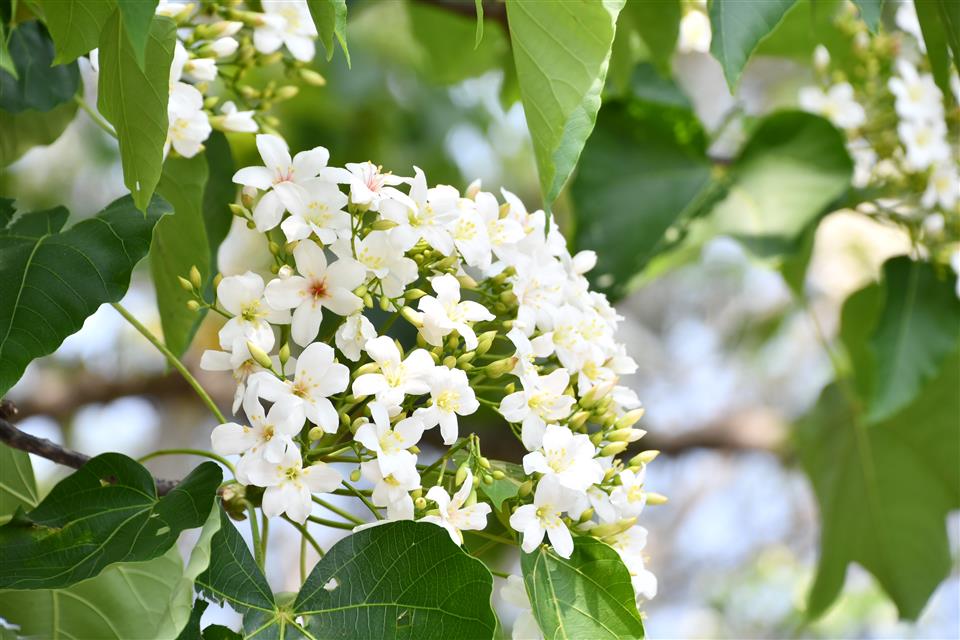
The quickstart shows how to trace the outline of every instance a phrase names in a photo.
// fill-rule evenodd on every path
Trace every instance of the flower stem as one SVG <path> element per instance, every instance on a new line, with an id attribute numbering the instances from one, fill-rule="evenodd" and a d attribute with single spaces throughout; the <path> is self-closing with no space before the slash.
<path id="1" fill-rule="evenodd" d="M 351 531 L 356 525 L 349 523 L 338 522 L 311 515 L 307 517 L 309 521 L 325 526 Z"/>
<path id="2" fill-rule="evenodd" d="M 138 459 L 138 462 L 142 463 L 156 457 L 171 455 L 193 455 L 208 458 L 221 464 L 231 471 L 232 475 L 236 475 L 236 471 L 234 465 L 229 461 L 222 457 L 211 452 L 195 449 L 180 448 L 176 449 L 170 449 L 156 450 Z"/>
<path id="3" fill-rule="evenodd" d="M 264 565 L 260 568 L 264 568 L 266 563 L 268 546 L 269 524 L 269 518 L 261 511 L 262 515 L 261 534 L 261 558 Z"/>
<path id="4" fill-rule="evenodd" d="M 75 95 L 74 98 L 79 107 L 85 111 L 96 125 L 112 137 L 116 139 L 117 135 L 115 131 L 111 125 L 79 95 Z"/>
<path id="5" fill-rule="evenodd" d="M 228 421 L 208 394 L 180 360 L 151 332 L 124 307 L 119 303 L 112 303 L 113 307 L 139 332 L 165 356 L 170 364 L 177 370 L 211 411 L 221 424 Z"/>
<path id="6" fill-rule="evenodd" d="M 259 528 L 256 511 L 252 503 L 248 501 L 247 506 L 248 519 L 251 531 L 252 545 L 256 563 L 262 570 L 264 566 L 264 561 L 262 553 Z"/>
<path id="7" fill-rule="evenodd" d="M 376 506 L 361 492 L 348 482 L 344 480 L 342 483 L 346 488 L 362 501 L 376 518 L 378 520 L 382 519 L 382 516 Z"/>
<path id="8" fill-rule="evenodd" d="M 352 514 L 330 503 L 329 503 L 314 495 L 312 497 L 313 501 L 328 510 L 356 524 L 363 524 L 363 521 Z"/>

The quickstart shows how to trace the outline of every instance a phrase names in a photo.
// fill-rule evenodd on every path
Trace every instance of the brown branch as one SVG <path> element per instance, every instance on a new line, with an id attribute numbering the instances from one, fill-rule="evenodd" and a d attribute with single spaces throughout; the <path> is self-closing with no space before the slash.
<path id="1" fill-rule="evenodd" d="M 16 417 L 17 409 L 9 400 L 1 400 L 0 405 L 0 441 L 15 449 L 34 454 L 62 465 L 76 469 L 81 468 L 91 458 L 87 455 L 59 445 L 49 440 L 24 433 L 9 420 Z M 158 495 L 166 495 L 177 485 L 178 481 L 154 478 Z"/>
<path id="2" fill-rule="evenodd" d="M 477 14 L 474 0 L 417 0 L 422 4 L 433 6 L 456 14 L 475 19 Z M 508 35 L 509 33 L 506 8 L 504 1 L 483 1 L 484 19 L 500 24 Z"/>

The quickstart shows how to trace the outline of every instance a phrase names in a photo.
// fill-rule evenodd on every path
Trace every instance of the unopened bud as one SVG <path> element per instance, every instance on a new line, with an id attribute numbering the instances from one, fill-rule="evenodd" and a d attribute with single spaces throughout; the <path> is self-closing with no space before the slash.
<path id="1" fill-rule="evenodd" d="M 352 482 L 358 482 L 361 478 L 361 472 L 359 468 L 355 468 L 357 469 L 352 470 L 349 477 Z"/>
<path id="2" fill-rule="evenodd" d="M 465 462 L 459 466 L 456 472 L 454 482 L 455 486 L 461 486 L 466 479 L 468 468 L 468 464 Z"/>
<path id="3" fill-rule="evenodd" d="M 178 281 L 180 285 L 184 290 L 189 291 L 194 291 L 194 285 L 187 279 L 181 276 L 178 276 Z"/>
<path id="4" fill-rule="evenodd" d="M 325 78 L 319 73 L 313 70 L 305 68 L 301 68 L 299 71 L 301 78 L 309 85 L 318 87 L 325 86 L 326 82 Z"/>
<path id="5" fill-rule="evenodd" d="M 202 285 L 202 278 L 199 270 L 195 265 L 191 267 L 189 274 L 190 282 L 196 289 L 200 289 Z"/>
<path id="6" fill-rule="evenodd" d="M 386 231 L 394 228 L 398 226 L 398 223 L 394 221 L 386 219 L 378 219 L 371 224 L 370 227 L 373 231 Z"/>
<path id="7" fill-rule="evenodd" d="M 299 87 L 292 85 L 281 86 L 276 92 L 275 95 L 278 100 L 286 100 L 295 97 L 299 92 Z"/>
<path id="8" fill-rule="evenodd" d="M 615 426 L 618 429 L 629 427 L 631 427 L 639 421 L 643 416 L 646 410 L 642 407 L 628 412 L 623 415 L 616 421 Z"/>
<path id="9" fill-rule="evenodd" d="M 477 356 L 481 356 L 487 353 L 492 346 L 492 341 L 482 341 L 484 342 L 479 342 L 477 348 L 475 349 L 475 353 Z"/>
<path id="10" fill-rule="evenodd" d="M 475 358 L 476 354 L 475 352 L 468 352 L 463 354 L 456 359 L 457 365 L 462 367 L 463 366 L 470 363 Z"/>
<path id="11" fill-rule="evenodd" d="M 410 301 L 414 301 L 426 295 L 426 292 L 420 289 L 415 288 L 407 290 L 404 294 L 404 299 Z"/>
<path id="12" fill-rule="evenodd" d="M 223 277 L 222 273 L 218 273 L 214 276 L 212 284 L 214 288 L 220 287 L 219 286 L 223 279 Z"/>
<path id="13" fill-rule="evenodd" d="M 196 300 L 189 300 L 186 304 L 187 308 L 191 311 L 195 311 L 199 310 L 200 306 L 200 303 Z"/>
<path id="14" fill-rule="evenodd" d="M 410 492 L 411 497 L 415 500 L 421 497 L 423 494 L 422 488 L 417 488 Z"/>
<path id="15" fill-rule="evenodd" d="M 423 326 L 422 314 L 416 311 L 412 307 L 406 306 L 400 311 L 403 318 L 412 325 L 419 328 Z M 418 341 L 419 343 L 419 336 Z"/>
<path id="16" fill-rule="evenodd" d="M 476 289 L 478 285 L 475 279 L 465 274 L 463 274 L 456 277 L 461 287 L 465 289 Z"/>
<path id="17" fill-rule="evenodd" d="M 246 217 L 246 209 L 242 205 L 235 203 L 230 203 L 229 208 L 231 212 L 234 216 L 241 217 Z"/>
<path id="18" fill-rule="evenodd" d="M 633 457 L 629 462 L 631 466 L 642 466 L 650 463 L 660 454 L 660 450 L 646 450 Z"/>
<path id="19" fill-rule="evenodd" d="M 532 480 L 528 480 L 521 484 L 518 490 L 518 495 L 521 497 L 526 497 L 532 492 L 534 484 Z"/>
<path id="20" fill-rule="evenodd" d="M 510 357 L 492 362 L 483 368 L 483 372 L 491 379 L 495 379 L 500 377 L 506 373 L 513 370 L 516 365 L 518 360 L 516 356 Z"/>
<path id="21" fill-rule="evenodd" d="M 505 478 L 506 477 L 504 472 L 500 470 L 494 470 L 492 473 L 493 478 L 497 480 L 501 480 Z"/>
<path id="22" fill-rule="evenodd" d="M 368 291 L 364 296 L 362 296 L 363 301 L 366 308 L 373 308 L 373 301 L 372 297 Z"/>
<path id="23" fill-rule="evenodd" d="M 389 311 L 392 307 L 392 301 L 387 296 L 383 296 L 379 298 L 379 306 L 382 311 Z"/>
<path id="24" fill-rule="evenodd" d="M 493 482 L 493 477 L 489 474 L 483 474 L 482 477 L 482 482 L 487 485 L 491 485 Z"/>
<path id="25" fill-rule="evenodd" d="M 311 441 L 315 441 L 320 439 L 326 434 L 319 426 L 315 426 L 310 429 L 308 433 L 308 437 Z"/>
<path id="26" fill-rule="evenodd" d="M 601 448 L 600 455 L 603 457 L 614 456 L 624 451 L 627 447 L 629 443 L 625 442 L 613 442 Z"/>
<path id="27" fill-rule="evenodd" d="M 618 468 L 613 467 L 606 470 L 604 474 L 604 482 L 608 482 L 616 476 L 618 475 Z"/>
<path id="28" fill-rule="evenodd" d="M 255 362 L 266 369 L 271 369 L 273 365 L 269 355 L 260 347 L 249 339 L 246 343 L 248 349 Z"/>
<path id="29" fill-rule="evenodd" d="M 420 496 L 414 500 L 414 504 L 416 509 L 421 511 L 425 509 L 427 504 L 424 497 Z"/>
<path id="30" fill-rule="evenodd" d="M 368 423 L 368 420 L 364 417 L 358 417 L 351 423 L 350 428 L 350 432 L 355 433 L 363 425 Z"/>
<path id="31" fill-rule="evenodd" d="M 646 432 L 644 430 L 629 428 L 621 428 L 607 433 L 607 439 L 612 442 L 623 442 L 630 443 L 640 439 Z"/>
<path id="32" fill-rule="evenodd" d="M 578 411 L 568 420 L 568 424 L 571 429 L 576 430 L 580 429 L 586 422 L 589 417 L 590 417 L 590 413 L 586 411 Z M 600 444 L 598 442 L 594 444 Z"/>
<path id="33" fill-rule="evenodd" d="M 592 519 L 595 510 L 591 507 L 584 510 L 581 514 L 578 522 L 582 523 L 587 522 Z"/>
<path id="34" fill-rule="evenodd" d="M 490 469 L 491 465 L 489 459 L 485 457 L 481 456 L 478 458 L 478 462 L 481 467 L 485 469 Z"/>
<path id="35" fill-rule="evenodd" d="M 664 504 L 668 502 L 668 498 L 661 494 L 653 492 L 646 492 L 646 502 L 648 505 L 655 506 Z"/>
<path id="36" fill-rule="evenodd" d="M 357 288 L 353 290 L 353 294 L 358 297 L 362 298 L 368 293 L 368 289 L 365 285 L 361 285 L 357 287 Z"/>
<path id="37" fill-rule="evenodd" d="M 443 363 L 446 367 L 451 369 L 456 368 L 457 360 L 453 355 L 448 355 L 443 359 Z"/>
<path id="38" fill-rule="evenodd" d="M 605 436 L 605 432 L 601 431 L 598 431 L 590 435 L 590 440 L 595 446 L 599 446 L 602 441 L 604 440 Z"/>
<path id="39" fill-rule="evenodd" d="M 282 366 L 286 364 L 289 359 L 290 355 L 290 347 L 288 342 L 285 342 L 281 347 L 278 354 L 280 362 Z"/>
<path id="40" fill-rule="evenodd" d="M 275 256 L 279 255 L 282 251 L 281 247 L 276 241 L 271 241 L 268 243 L 268 247 L 271 254 Z"/>

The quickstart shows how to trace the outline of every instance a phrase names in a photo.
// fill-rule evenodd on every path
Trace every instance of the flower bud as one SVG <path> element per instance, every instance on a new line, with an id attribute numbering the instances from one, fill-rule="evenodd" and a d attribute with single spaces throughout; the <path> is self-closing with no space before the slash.
<path id="1" fill-rule="evenodd" d="M 487 485 L 492 485 L 493 481 L 493 477 L 489 474 L 483 474 L 482 477 L 482 482 Z"/>
<path id="2" fill-rule="evenodd" d="M 290 347 L 288 342 L 285 342 L 281 347 L 278 354 L 281 366 L 285 365 L 289 359 L 290 355 Z"/>
<path id="3" fill-rule="evenodd" d="M 326 80 L 321 74 L 311 69 L 305 68 L 301 68 L 299 71 L 301 78 L 309 85 L 317 87 L 321 87 L 326 85 Z"/>
<path id="4" fill-rule="evenodd" d="M 421 496 L 414 499 L 414 504 L 416 509 L 421 511 L 425 509 L 427 504 L 426 499 Z"/>
<path id="5" fill-rule="evenodd" d="M 640 439 L 646 432 L 640 429 L 626 428 L 613 430 L 607 434 L 607 439 L 612 442 L 623 442 L 630 443 Z"/>
<path id="6" fill-rule="evenodd" d="M 382 311 L 386 312 L 390 311 L 393 305 L 393 304 L 389 297 L 383 296 L 379 298 L 379 306 Z"/>
<path id="7" fill-rule="evenodd" d="M 247 340 L 246 343 L 248 349 L 255 362 L 266 369 L 272 369 L 273 364 L 268 354 L 260 347 L 251 340 Z"/>
<path id="8" fill-rule="evenodd" d="M 422 314 L 416 311 L 412 307 L 406 306 L 401 310 L 401 316 L 412 325 L 418 328 L 423 326 Z M 418 345 L 419 343 L 419 338 L 423 336 L 418 333 Z"/>
<path id="9" fill-rule="evenodd" d="M 486 341 L 482 342 L 479 342 L 477 348 L 475 349 L 475 353 L 477 356 L 481 356 L 487 353 L 492 346 L 492 341 Z"/>
<path id="10" fill-rule="evenodd" d="M 231 212 L 234 216 L 241 217 L 246 217 L 246 209 L 242 205 L 234 203 L 230 203 L 229 208 Z"/>
<path id="11" fill-rule="evenodd" d="M 457 276 L 457 279 L 460 284 L 461 288 L 468 289 L 475 289 L 479 286 L 475 279 L 465 274 L 461 275 Z"/>
<path id="12" fill-rule="evenodd" d="M 268 247 L 271 254 L 275 256 L 279 255 L 282 251 L 281 247 L 276 241 L 271 241 L 268 243 Z"/>
<path id="13" fill-rule="evenodd" d="M 590 440 L 595 446 L 599 446 L 602 441 L 604 440 L 605 436 L 605 431 L 597 431 L 590 435 Z"/>
<path id="14" fill-rule="evenodd" d="M 586 422 L 589 417 L 590 417 L 590 413 L 586 411 L 577 411 L 568 421 L 569 427 L 573 430 L 577 430 L 581 428 Z"/>
<path id="15" fill-rule="evenodd" d="M 485 457 L 482 456 L 478 458 L 478 462 L 481 467 L 485 469 L 490 469 L 491 465 L 489 459 Z"/>
<path id="16" fill-rule="evenodd" d="M 456 358 L 452 355 L 447 355 L 443 360 L 443 365 L 450 369 L 456 368 L 457 362 Z"/>
<path id="17" fill-rule="evenodd" d="M 661 494 L 653 492 L 646 492 L 646 502 L 648 505 L 655 506 L 664 504 L 668 502 L 668 498 Z"/>
<path id="18" fill-rule="evenodd" d="M 358 482 L 361 478 L 361 472 L 359 468 L 355 468 L 357 469 L 352 470 L 349 477 L 352 482 Z"/>
<path id="19" fill-rule="evenodd" d="M 218 96 L 210 96 L 205 98 L 203 104 L 204 109 L 211 110 L 219 103 L 220 99 Z"/>
<path id="20" fill-rule="evenodd" d="M 487 365 L 483 368 L 483 372 L 491 379 L 496 379 L 513 370 L 516 365 L 518 360 L 516 356 L 512 356 L 510 357 L 495 361 Z"/>
<path id="21" fill-rule="evenodd" d="M 404 294 L 404 299 L 410 301 L 414 301 L 426 295 L 426 292 L 420 289 L 415 288 L 407 290 Z"/>
<path id="22" fill-rule="evenodd" d="M 629 427 L 631 427 L 639 421 L 643 417 L 645 410 L 642 406 L 641 408 L 635 409 L 626 413 L 616 421 L 615 426 L 618 429 Z"/>
<path id="23" fill-rule="evenodd" d="M 527 497 L 532 492 L 534 484 L 532 480 L 528 480 L 521 484 L 518 490 L 518 495 L 521 497 Z"/>
<path id="24" fill-rule="evenodd" d="M 196 289 L 200 289 L 202 286 L 202 278 L 200 273 L 197 267 L 194 264 L 189 271 L 190 282 Z"/>
<path id="25" fill-rule="evenodd" d="M 199 310 L 200 306 L 200 303 L 196 300 L 189 300 L 186 304 L 187 308 L 191 311 L 195 311 Z"/>
<path id="26" fill-rule="evenodd" d="M 299 88 L 295 85 L 286 85 L 281 87 L 276 91 L 275 95 L 277 100 L 286 100 L 295 97 L 299 92 Z"/>
<path id="27" fill-rule="evenodd" d="M 368 422 L 367 418 L 363 417 L 358 417 L 352 422 L 350 426 L 350 432 L 355 433 L 360 427 Z"/>
<path id="28" fill-rule="evenodd" d="M 505 478 L 506 477 L 504 472 L 500 470 L 494 470 L 491 475 L 496 480 L 501 480 Z"/>
<path id="29" fill-rule="evenodd" d="M 181 287 L 185 290 L 190 292 L 194 291 L 194 286 L 191 281 L 181 276 L 178 276 L 178 281 Z"/>
<path id="30" fill-rule="evenodd" d="M 417 488 L 410 492 L 410 496 L 415 500 L 421 497 L 423 493 L 422 488 Z"/>
<path id="31" fill-rule="evenodd" d="M 362 296 L 364 304 L 366 308 L 373 308 L 373 301 L 372 297 L 368 291 L 364 296 Z"/>
<path id="32" fill-rule="evenodd" d="M 464 366 L 470 363 L 475 358 L 476 354 L 475 352 L 467 352 L 456 358 L 456 362 L 458 366 Z"/>
<path id="33" fill-rule="evenodd" d="M 594 509 L 591 507 L 586 509 L 582 512 L 580 517 L 578 521 L 581 523 L 589 522 L 593 517 L 594 513 Z"/>
<path id="34" fill-rule="evenodd" d="M 462 485 L 466 478 L 468 469 L 468 464 L 464 461 L 458 468 L 456 472 L 454 482 L 455 486 L 459 486 Z"/>
<path id="35" fill-rule="evenodd" d="M 629 443 L 625 442 L 612 442 L 601 449 L 599 454 L 603 457 L 614 456 L 624 451 L 627 447 Z"/>
<path id="36" fill-rule="evenodd" d="M 612 479 L 618 475 L 619 470 L 615 467 L 611 467 L 605 471 L 603 481 L 608 482 Z"/>
<path id="37" fill-rule="evenodd" d="M 320 427 L 316 426 L 310 429 L 308 433 L 308 437 L 311 441 L 315 441 L 320 439 L 326 434 Z"/>
<path id="38" fill-rule="evenodd" d="M 631 466 L 643 466 L 651 462 L 660 454 L 660 450 L 646 450 L 636 455 L 629 461 Z"/>
<path id="39" fill-rule="evenodd" d="M 398 223 L 394 221 L 386 219 L 378 219 L 371 224 L 371 230 L 376 231 L 386 231 L 394 228 L 398 226 Z"/>

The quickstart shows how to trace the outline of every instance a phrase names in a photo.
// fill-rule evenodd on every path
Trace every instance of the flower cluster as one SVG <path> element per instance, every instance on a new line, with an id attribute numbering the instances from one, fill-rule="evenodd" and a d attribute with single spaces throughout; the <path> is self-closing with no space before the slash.
<path id="1" fill-rule="evenodd" d="M 274 0 L 262 4 L 262 12 L 249 11 L 239 4 L 203 3 L 199 8 L 193 3 L 163 1 L 157 6 L 156 13 L 172 18 L 179 28 L 170 73 L 167 151 L 172 147 L 180 156 L 192 157 L 201 151 L 203 144 L 214 130 L 252 133 L 271 128 L 274 119 L 267 114 L 272 105 L 295 95 L 298 88 L 295 84 L 278 86 L 274 80 L 258 90 L 247 81 L 255 67 L 265 67 L 282 63 L 289 78 L 295 75 L 312 84 L 323 84 L 323 77 L 302 65 L 314 59 L 317 33 L 305 0 Z"/>
<path id="2" fill-rule="evenodd" d="M 822 85 L 801 88 L 798 101 L 803 109 L 823 115 L 848 135 L 847 145 L 855 164 L 853 183 L 868 200 L 857 209 L 906 228 L 931 259 L 951 264 L 960 274 L 960 174 L 958 170 L 960 119 L 956 104 L 960 97 L 960 83 L 954 71 L 951 83 L 952 95 L 944 95 L 930 72 L 923 41 L 913 4 L 905 1 L 897 7 L 896 22 L 899 29 L 870 36 L 862 22 L 846 15 L 839 24 L 853 37 L 855 65 L 847 72 L 832 68 L 830 56 L 825 47 L 818 47 L 813 59 Z"/>
<path id="3" fill-rule="evenodd" d="M 448 185 L 431 187 L 417 167 L 412 177 L 397 177 L 370 163 L 328 166 L 329 154 L 322 146 L 292 156 L 281 137 L 261 133 L 256 140 L 264 164 L 239 170 L 233 180 L 244 187 L 233 212 L 268 243 L 274 263 L 266 278 L 252 270 L 219 278 L 215 301 L 193 300 L 193 307 L 210 306 L 228 319 L 219 331 L 220 350 L 203 353 L 204 369 L 231 371 L 238 385 L 234 411 L 243 406 L 247 421 L 220 425 L 211 436 L 216 453 L 241 456 L 236 468 L 239 483 L 263 487 L 263 513 L 304 521 L 310 514 L 314 495 L 342 488 L 363 497 L 378 519 L 417 519 L 443 526 L 458 545 L 466 531 L 482 531 L 496 507 L 528 553 L 547 540 L 560 556 L 572 555 L 574 534 L 599 536 L 620 552 L 641 596 L 653 597 L 657 581 L 644 567 L 645 530 L 635 524 L 644 506 L 664 499 L 644 489 L 644 469 L 657 452 L 642 452 L 625 462 L 617 457 L 645 433 L 633 427 L 643 413 L 638 397 L 618 381 L 637 367 L 614 337 L 620 318 L 602 294 L 591 291 L 584 275 L 596 262 L 591 251 L 571 256 L 554 221 L 542 211 L 529 212 L 514 194 L 503 191 L 504 203 L 475 183 L 463 193 Z M 520 465 L 492 462 L 481 454 L 479 438 L 464 424 L 482 408 L 527 450 Z M 419 444 L 434 427 L 447 450 L 432 465 L 421 464 Z M 364 491 L 346 483 L 331 463 L 355 464 L 352 480 L 365 479 L 373 487 Z M 490 495 L 508 496 L 501 506 Z"/>

